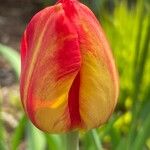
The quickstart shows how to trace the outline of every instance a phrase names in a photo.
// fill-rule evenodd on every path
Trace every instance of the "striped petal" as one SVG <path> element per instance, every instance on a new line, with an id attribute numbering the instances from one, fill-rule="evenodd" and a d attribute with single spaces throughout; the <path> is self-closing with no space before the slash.
<path id="1" fill-rule="evenodd" d="M 92 12 L 84 5 L 80 4 L 77 8 L 78 8 L 79 16 L 78 20 L 80 23 L 79 33 L 80 49 L 82 58 L 82 62 L 80 72 L 80 94 L 79 98 L 80 114 L 83 126 L 83 128 L 89 129 L 100 126 L 102 124 L 107 121 L 111 114 L 117 102 L 118 94 L 118 82 L 117 73 L 111 52 L 107 41 L 104 33 L 101 27 Z"/>
<path id="2" fill-rule="evenodd" d="M 85 5 L 73 0 L 61 0 L 56 5 L 47 8 L 39 12 L 33 17 L 24 33 L 21 44 L 21 74 L 20 89 L 23 106 L 27 114 L 36 127 L 44 131 L 52 133 L 59 133 L 76 129 L 89 129 L 97 127 L 106 122 L 114 109 L 117 101 L 118 93 L 118 78 L 113 57 L 104 33 L 100 25 L 92 12 Z"/>
<path id="3" fill-rule="evenodd" d="M 61 132 L 65 131 L 69 128 L 70 124 L 70 116 L 68 112 L 68 93 L 73 82 L 80 68 L 81 63 L 81 59 L 78 40 L 78 36 L 76 31 L 74 27 L 66 16 L 61 4 L 57 4 L 56 6 L 45 9 L 36 15 L 31 21 L 24 34 L 22 42 L 22 64 L 21 87 L 21 95 L 23 104 L 26 111 L 33 123 L 39 128 L 45 131 L 52 132 Z"/>

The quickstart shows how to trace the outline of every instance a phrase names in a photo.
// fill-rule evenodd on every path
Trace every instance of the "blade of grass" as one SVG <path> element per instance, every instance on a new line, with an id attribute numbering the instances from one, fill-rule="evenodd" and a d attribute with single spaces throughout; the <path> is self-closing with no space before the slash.
<path id="1" fill-rule="evenodd" d="M 98 150 L 103 150 L 102 145 L 100 139 L 100 137 L 97 132 L 96 129 L 94 129 L 90 131 L 90 133 L 93 139 L 95 147 L 95 150 L 97 149 Z"/>
<path id="2" fill-rule="evenodd" d="M 150 87 L 150 82 L 148 86 L 147 85 L 147 90 L 145 91 L 142 105 L 140 111 L 140 117 L 142 120 L 143 122 L 146 118 L 147 114 L 149 114 L 150 112 L 149 113 L 150 103 L 150 91 L 149 93 Z"/>
<path id="3" fill-rule="evenodd" d="M 83 139 L 81 146 L 80 144 L 81 149 L 86 150 L 94 150 L 95 148 L 95 144 L 93 144 L 93 138 L 90 133 L 90 131 L 89 131 L 85 133 L 83 133 L 83 136 L 82 141 Z"/>
<path id="4" fill-rule="evenodd" d="M 43 133 L 35 127 L 29 122 L 27 124 L 27 144 L 28 142 L 27 149 L 30 150 L 44 150 L 46 147 L 46 140 L 44 134 L 45 133 Z"/>
<path id="5" fill-rule="evenodd" d="M 140 109 L 140 113 L 138 114 L 141 116 L 139 116 L 141 120 L 140 120 L 142 123 L 141 127 L 138 129 L 138 133 L 133 144 L 133 150 L 139 150 L 143 148 L 145 144 L 145 142 L 150 135 L 149 133 L 150 119 L 150 114 L 149 110 L 150 106 L 150 95 L 149 91 L 150 87 L 150 82 L 148 86 L 147 85 L 147 90 L 145 92 L 142 105 Z"/>
<path id="6" fill-rule="evenodd" d="M 12 142 L 11 148 L 12 150 L 16 150 L 18 147 L 20 143 L 21 142 L 24 135 L 25 129 L 27 122 L 27 120 L 25 116 L 23 116 L 20 120 L 18 125 L 13 133 L 12 137 L 12 141 L 11 144 Z"/>
<path id="7" fill-rule="evenodd" d="M 111 131 L 113 127 L 113 125 L 117 119 L 118 118 L 116 114 L 112 116 L 109 120 L 108 124 L 105 125 L 105 128 L 101 134 L 101 137 L 103 140 L 104 136 L 108 135 Z"/>
<path id="8" fill-rule="evenodd" d="M 4 140 L 4 128 L 1 115 L 1 110 L 2 106 L 1 108 L 2 103 L 2 99 L 1 92 L 0 90 L 0 149 L 2 150 L 6 150 L 6 145 L 5 147 L 6 144 Z"/>
<path id="9" fill-rule="evenodd" d="M 146 119 L 143 124 L 139 130 L 136 138 L 134 144 L 133 142 L 132 150 L 142 150 L 142 149 L 144 146 L 146 140 L 149 136 L 149 132 L 150 122 L 150 113 L 149 113 L 146 118 Z"/>
<path id="10" fill-rule="evenodd" d="M 44 135 L 46 136 L 47 146 L 48 150 L 58 150 L 62 149 L 60 150 L 65 150 L 65 145 L 64 147 L 65 143 L 62 143 L 62 139 L 61 139 L 60 135 L 48 134 Z"/>
<path id="11" fill-rule="evenodd" d="M 137 17 L 137 27 L 136 31 L 139 31 L 137 33 L 135 45 L 135 49 L 134 60 L 134 64 L 133 69 L 136 70 L 137 69 L 137 65 L 139 57 L 140 47 L 141 41 L 140 43 L 141 39 L 142 29 L 142 25 L 144 17 L 143 18 L 144 6 L 144 2 L 143 4 L 142 0 L 139 0 L 137 6 L 137 12 L 138 10 Z"/>
<path id="12" fill-rule="evenodd" d="M 10 64 L 13 68 L 15 72 L 17 77 L 19 77 L 20 71 L 20 54 L 19 56 L 18 52 L 11 48 L 2 44 L 0 44 L 0 53 Z"/>
<path id="13" fill-rule="evenodd" d="M 116 150 L 126 150 L 126 146 L 125 148 L 126 142 L 126 138 L 122 138 L 115 149 Z"/>
<path id="14" fill-rule="evenodd" d="M 140 110 L 140 115 L 139 117 L 141 118 L 141 122 L 143 122 L 142 126 L 141 127 L 138 132 L 138 135 L 140 131 L 141 132 L 141 134 L 136 136 L 134 143 L 132 146 L 132 148 L 134 144 L 135 150 L 136 150 L 137 147 L 141 148 L 140 150 L 143 148 L 141 146 L 145 144 L 146 139 L 149 134 L 149 131 L 144 131 L 148 133 L 146 134 L 147 133 L 142 133 L 143 131 L 142 130 L 145 125 L 144 125 L 148 115 L 150 114 L 149 112 L 150 104 L 150 95 L 149 91 L 150 87 L 150 83 L 148 87 L 147 86 L 147 91 L 146 91 L 143 99 L 144 101 Z M 116 149 L 114 150 L 126 150 L 126 147 L 125 147 L 127 140 L 126 138 L 122 138 L 119 143 Z M 141 141 L 140 136 L 143 136 L 143 138 Z M 140 145 L 140 146 L 138 145 L 139 143 Z M 145 130 L 147 130 L 146 128 Z"/>
<path id="15" fill-rule="evenodd" d="M 136 132 L 136 125 L 139 109 L 140 106 L 137 100 L 138 100 L 138 96 L 140 92 L 140 87 L 142 83 L 143 75 L 145 67 L 146 61 L 147 63 L 147 58 L 149 50 L 150 36 L 150 22 L 149 19 L 147 25 L 146 30 L 147 32 L 146 33 L 143 46 L 141 54 L 141 58 L 139 62 L 138 69 L 136 74 L 135 83 L 133 99 L 134 99 L 133 104 L 133 115 L 134 113 L 133 118 L 132 125 L 129 133 L 128 140 L 128 150 L 131 146 Z"/>
<path id="16" fill-rule="evenodd" d="M 6 150 L 6 146 L 3 146 L 7 144 L 4 142 L 5 141 L 0 138 L 0 149 L 2 150 Z"/>

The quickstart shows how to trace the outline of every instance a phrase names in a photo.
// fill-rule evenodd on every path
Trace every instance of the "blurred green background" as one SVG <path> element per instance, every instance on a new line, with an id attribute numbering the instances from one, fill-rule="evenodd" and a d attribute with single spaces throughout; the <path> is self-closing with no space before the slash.
<path id="1" fill-rule="evenodd" d="M 150 150 L 150 0 L 83 0 L 83 2 L 91 8 L 101 23 L 101 24 L 105 31 L 113 52 L 119 72 L 120 80 L 120 94 L 118 104 L 112 116 L 109 120 L 108 123 L 97 129 L 86 132 L 80 131 L 80 150 L 87 150 Z M 22 109 L 19 94 L 19 81 L 18 81 L 20 69 L 19 42 L 26 25 L 34 14 L 39 10 L 56 2 L 53 0 L 0 0 L 0 150 L 65 150 L 66 146 L 65 135 L 50 135 L 42 133 L 31 124 L 24 115 L 24 111 Z"/>

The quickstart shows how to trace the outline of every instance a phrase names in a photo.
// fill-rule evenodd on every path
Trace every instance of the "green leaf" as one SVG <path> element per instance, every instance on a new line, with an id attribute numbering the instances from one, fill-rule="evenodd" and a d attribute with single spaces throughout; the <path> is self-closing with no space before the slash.
<path id="1" fill-rule="evenodd" d="M 1 118 L 1 114 L 0 115 L 0 150 L 5 150 L 6 149 L 5 146 L 6 144 L 4 140 L 4 128 L 3 123 Z M 0 112 L 1 113 L 1 111 Z"/>
<path id="2" fill-rule="evenodd" d="M 59 149 L 64 150 L 65 150 L 65 143 L 66 142 L 62 143 L 62 137 L 60 135 L 50 134 L 46 134 L 45 137 L 46 135 L 47 147 L 48 145 L 48 150 L 61 150 Z"/>
<path id="3" fill-rule="evenodd" d="M 12 143 L 11 148 L 12 150 L 16 150 L 22 140 L 24 135 L 25 129 L 27 122 L 27 120 L 25 116 L 23 116 L 20 120 L 18 125 L 13 133 L 12 138 Z"/>
<path id="4" fill-rule="evenodd" d="M 93 129 L 93 131 L 92 129 L 90 133 L 93 139 L 95 147 L 95 150 L 103 150 L 102 145 L 100 140 L 100 136 L 98 134 L 96 129 Z"/>
<path id="5" fill-rule="evenodd" d="M 125 147 L 126 143 L 126 139 L 124 138 L 122 138 L 115 149 L 116 150 L 126 150 L 126 145 Z"/>
<path id="6" fill-rule="evenodd" d="M 27 149 L 30 150 L 44 150 L 46 147 L 46 140 L 44 134 L 44 133 L 39 130 L 29 122 L 27 124 Z"/>
<path id="7" fill-rule="evenodd" d="M 137 33 L 136 38 L 135 47 L 134 62 L 134 66 L 133 67 L 135 68 L 132 68 L 136 71 L 135 69 L 137 69 L 137 65 L 139 57 L 140 49 L 142 34 L 142 26 L 144 18 L 143 14 L 144 12 L 144 4 L 142 0 L 138 0 L 137 9 L 138 9 L 137 14 L 137 19 L 136 17 L 137 23 L 137 30 L 136 28 Z"/>
<path id="8" fill-rule="evenodd" d="M 17 77 L 19 77 L 20 71 L 20 56 L 18 52 L 11 48 L 2 44 L 0 44 L 0 53 L 10 64 L 13 68 L 15 72 Z"/>
<path id="9" fill-rule="evenodd" d="M 134 101 L 133 106 L 133 110 L 132 108 L 133 114 L 133 119 L 131 128 L 129 133 L 128 140 L 128 148 L 131 147 L 133 140 L 136 134 L 136 128 L 137 130 L 136 126 L 138 119 L 139 111 L 141 104 L 139 104 L 139 101 L 136 101 L 140 98 L 138 96 L 139 94 L 141 89 L 139 89 L 143 86 L 141 86 L 144 75 L 144 71 L 147 60 L 148 61 L 147 57 L 148 59 L 148 55 L 150 48 L 149 49 L 150 37 L 150 20 L 148 20 L 146 28 L 146 32 L 147 31 L 144 38 L 144 42 L 140 57 L 141 57 L 138 63 L 138 69 L 136 73 L 135 85 L 133 86 L 135 86 L 133 98 Z"/>
<path id="10" fill-rule="evenodd" d="M 6 145 L 6 144 L 3 139 L 0 138 L 0 150 L 7 150 Z"/>
<path id="11" fill-rule="evenodd" d="M 6 150 L 6 144 L 4 138 L 4 134 L 5 132 L 3 123 L 1 115 L 2 101 L 2 97 L 0 92 L 0 150 Z"/>
<path id="12" fill-rule="evenodd" d="M 81 149 L 84 150 L 94 150 L 95 149 L 95 145 L 93 141 L 93 139 L 90 133 L 90 131 L 85 133 L 84 132 L 83 140 L 83 144 L 81 145 Z"/>
<path id="13" fill-rule="evenodd" d="M 146 119 L 140 128 L 138 132 L 137 137 L 136 137 L 134 142 L 132 146 L 132 150 L 142 150 L 143 146 L 144 147 L 146 139 L 149 137 L 149 133 L 150 129 L 149 131 L 150 123 L 150 113 L 149 113 L 146 118 Z"/>

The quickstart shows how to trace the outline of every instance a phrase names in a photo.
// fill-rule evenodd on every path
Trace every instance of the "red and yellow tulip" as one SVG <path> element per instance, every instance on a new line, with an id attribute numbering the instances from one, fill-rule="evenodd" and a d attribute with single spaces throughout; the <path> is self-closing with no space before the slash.
<path id="1" fill-rule="evenodd" d="M 26 113 L 36 127 L 46 132 L 53 133 L 59 133 L 77 129 L 89 129 L 97 127 L 106 122 L 114 109 L 117 102 L 118 92 L 118 77 L 111 51 L 102 28 L 94 15 L 90 9 L 76 0 L 60 0 L 58 3 L 39 12 L 32 18 L 25 31 L 21 43 L 21 79 L 20 83 L 21 99 Z"/>

